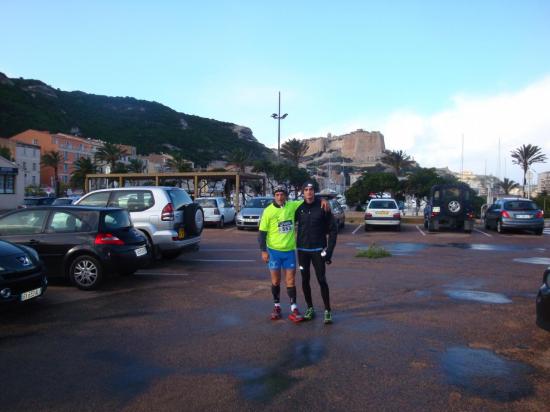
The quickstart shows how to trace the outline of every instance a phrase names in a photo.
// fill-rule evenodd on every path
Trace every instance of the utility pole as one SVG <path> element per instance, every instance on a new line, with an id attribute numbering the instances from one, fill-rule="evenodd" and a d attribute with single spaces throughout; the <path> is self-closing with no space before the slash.
<path id="1" fill-rule="evenodd" d="M 277 157 L 278 162 L 280 159 L 280 122 L 281 120 L 286 118 L 288 114 L 286 113 L 281 116 L 281 93 L 279 90 L 278 95 L 278 113 L 273 113 L 271 116 L 272 118 L 277 120 L 278 122 L 278 132 L 277 136 L 278 136 Z"/>

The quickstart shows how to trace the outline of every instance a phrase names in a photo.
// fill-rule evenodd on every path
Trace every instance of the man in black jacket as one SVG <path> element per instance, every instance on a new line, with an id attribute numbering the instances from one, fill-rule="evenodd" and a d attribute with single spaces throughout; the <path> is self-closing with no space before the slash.
<path id="1" fill-rule="evenodd" d="M 310 264 L 313 264 L 320 289 L 325 308 L 324 319 L 325 324 L 332 323 L 332 317 L 328 284 L 326 280 L 326 264 L 330 264 L 337 237 L 337 225 L 330 211 L 326 211 L 321 208 L 321 201 L 315 197 L 314 187 L 311 182 L 306 182 L 303 187 L 304 203 L 296 210 L 295 217 L 297 229 L 297 246 L 299 263 L 302 276 L 302 286 L 306 303 L 308 307 L 303 318 L 310 321 L 315 315 L 311 294 L 310 279 Z"/>

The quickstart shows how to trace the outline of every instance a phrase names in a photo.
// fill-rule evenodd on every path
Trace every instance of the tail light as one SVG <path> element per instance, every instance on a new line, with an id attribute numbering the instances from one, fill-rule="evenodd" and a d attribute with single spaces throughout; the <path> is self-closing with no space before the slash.
<path id="1" fill-rule="evenodd" d="M 472 212 L 468 212 L 467 214 L 467 218 L 472 219 L 474 218 L 474 213 Z"/>
<path id="2" fill-rule="evenodd" d="M 172 203 L 168 203 L 162 210 L 161 215 L 161 220 L 164 221 L 172 221 L 175 219 L 174 214 L 174 209 Z"/>
<path id="3" fill-rule="evenodd" d="M 220 212 L 218 208 L 214 208 L 214 215 L 220 215 Z"/>
<path id="4" fill-rule="evenodd" d="M 95 242 L 93 242 L 97 245 L 124 245 L 124 242 L 120 239 L 114 235 L 110 233 L 99 233 L 96 235 Z"/>
<path id="5" fill-rule="evenodd" d="M 401 218 L 401 214 L 399 213 L 394 213 L 393 216 L 393 218 L 397 218 L 399 219 Z"/>
<path id="6" fill-rule="evenodd" d="M 535 217 L 536 218 L 543 218 L 544 214 L 544 212 L 539 210 L 536 214 Z"/>
<path id="7" fill-rule="evenodd" d="M 366 213 L 365 216 L 365 218 L 371 218 L 372 216 L 372 214 L 370 213 Z"/>
<path id="8" fill-rule="evenodd" d="M 501 216 L 505 218 L 510 218 L 510 213 L 509 215 L 508 211 L 505 210 L 501 212 Z"/>
<path id="9" fill-rule="evenodd" d="M 431 217 L 434 217 L 438 215 L 439 213 L 440 212 L 436 212 L 432 211 L 431 213 Z"/>

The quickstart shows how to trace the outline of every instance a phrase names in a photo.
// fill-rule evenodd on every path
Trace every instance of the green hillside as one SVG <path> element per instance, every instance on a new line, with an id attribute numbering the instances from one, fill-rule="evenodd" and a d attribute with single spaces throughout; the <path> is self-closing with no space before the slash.
<path id="1" fill-rule="evenodd" d="M 212 160 L 224 160 L 234 150 L 241 149 L 257 158 L 271 157 L 271 151 L 255 140 L 249 128 L 241 128 L 239 133 L 233 131 L 236 125 L 177 112 L 162 104 L 128 97 L 113 97 L 89 94 L 80 91 L 68 92 L 53 88 L 37 80 L 11 79 L 0 73 L 0 136 L 8 137 L 28 129 L 47 130 L 53 132 L 69 133 L 77 127 L 82 136 L 97 138 L 111 142 L 136 146 L 139 154 L 145 154 L 169 150 L 170 145 L 180 148 L 184 156 L 200 164 L 204 164 Z"/>

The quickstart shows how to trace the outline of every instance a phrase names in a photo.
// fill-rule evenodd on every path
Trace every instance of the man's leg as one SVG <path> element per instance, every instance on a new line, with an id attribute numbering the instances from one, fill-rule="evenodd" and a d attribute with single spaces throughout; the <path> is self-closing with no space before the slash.
<path id="1" fill-rule="evenodd" d="M 298 251 L 298 256 L 300 269 L 302 277 L 302 287 L 304 296 L 307 306 L 304 316 L 305 320 L 311 320 L 314 318 L 315 314 L 313 306 L 310 283 L 310 272 L 311 254 L 307 252 Z"/>
<path id="2" fill-rule="evenodd" d="M 297 307 L 296 301 L 297 301 L 296 293 L 295 280 L 295 275 L 296 271 L 295 264 L 295 256 L 294 259 L 294 263 L 292 268 L 286 267 L 285 270 L 285 277 L 288 295 L 290 299 L 291 307 L 291 314 L 289 315 L 289 319 L 296 323 L 304 320 Z"/>
<path id="3" fill-rule="evenodd" d="M 312 255 L 312 261 L 315 271 L 316 276 L 320 287 L 322 297 L 325 308 L 325 323 L 332 323 L 332 316 L 331 311 L 329 289 L 328 284 L 326 280 L 326 268 L 324 260 L 320 253 L 316 253 Z"/>
<path id="4" fill-rule="evenodd" d="M 276 255 L 273 251 L 269 250 L 269 261 L 268 266 L 270 271 L 271 279 L 271 289 L 273 297 L 274 305 L 273 310 L 271 314 L 271 319 L 276 320 L 281 319 L 280 296 L 281 270 L 281 264 Z"/>

